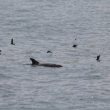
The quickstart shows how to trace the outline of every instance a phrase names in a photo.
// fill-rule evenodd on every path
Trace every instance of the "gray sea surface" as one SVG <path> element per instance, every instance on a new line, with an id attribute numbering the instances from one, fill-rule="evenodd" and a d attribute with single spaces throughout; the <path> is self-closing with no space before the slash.
<path id="1" fill-rule="evenodd" d="M 110 0 L 0 0 L 0 48 L 2 51 L 0 57 L 0 110 L 110 110 Z M 54 63 L 63 65 L 63 68 L 49 68 L 38 66 L 34 67 L 28 64 L 31 64 L 30 57 L 34 58 L 42 63 Z M 101 56 L 101 61 L 99 62 L 96 61 L 96 56 L 100 54 Z M 15 45 L 10 45 L 10 42 L 13 37 Z M 72 48 L 73 44 L 78 44 L 77 48 Z M 52 51 L 52 53 L 47 53 L 48 50 Z"/>

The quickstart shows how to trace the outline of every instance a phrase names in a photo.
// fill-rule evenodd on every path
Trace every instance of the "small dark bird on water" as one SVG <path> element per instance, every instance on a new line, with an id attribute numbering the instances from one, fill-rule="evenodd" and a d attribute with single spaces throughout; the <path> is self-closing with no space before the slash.
<path id="1" fill-rule="evenodd" d="M 75 43 L 72 47 L 76 48 L 77 46 Z"/>
<path id="2" fill-rule="evenodd" d="M 76 48 L 78 46 L 75 42 L 75 44 L 74 43 L 72 47 Z M 75 41 L 77 40 L 75 37 Z"/>
<path id="3" fill-rule="evenodd" d="M 1 49 L 0 51 L 0 56 L 1 54 Z"/>
<path id="4" fill-rule="evenodd" d="M 47 53 L 52 53 L 52 52 L 48 50 Z"/>
<path id="5" fill-rule="evenodd" d="M 13 43 L 13 37 L 11 40 L 11 45 L 15 45 L 14 41 Z"/>
<path id="6" fill-rule="evenodd" d="M 99 63 L 100 61 L 100 55 L 98 55 L 96 59 Z"/>

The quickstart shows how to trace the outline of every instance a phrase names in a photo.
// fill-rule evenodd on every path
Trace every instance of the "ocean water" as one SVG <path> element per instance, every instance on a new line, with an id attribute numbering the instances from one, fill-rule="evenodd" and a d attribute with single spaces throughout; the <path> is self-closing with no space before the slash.
<path id="1" fill-rule="evenodd" d="M 0 57 L 0 110 L 110 110 L 110 0 L 0 0 L 0 48 L 2 51 Z M 37 66 L 35 67 L 27 64 L 31 64 L 30 57 L 32 57 L 42 63 L 56 63 L 64 66 L 61 68 L 49 68 Z M 101 61 L 99 62 L 96 61 L 96 56 L 100 54 L 101 56 Z M 10 45 L 11 38 L 14 38 L 15 45 Z M 73 44 L 78 44 L 77 48 L 72 47 Z M 46 53 L 49 49 L 53 53 Z"/>

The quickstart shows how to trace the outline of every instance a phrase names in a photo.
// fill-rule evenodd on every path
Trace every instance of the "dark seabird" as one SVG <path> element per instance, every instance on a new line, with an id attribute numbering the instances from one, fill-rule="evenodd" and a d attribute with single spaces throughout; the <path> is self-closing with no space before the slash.
<path id="1" fill-rule="evenodd" d="M 75 42 L 75 44 L 74 43 L 72 47 L 76 48 L 78 46 Z M 75 37 L 75 41 L 77 40 Z"/>
<path id="2" fill-rule="evenodd" d="M 99 63 L 100 61 L 100 55 L 98 55 L 96 59 Z"/>
<path id="3" fill-rule="evenodd" d="M 76 48 L 77 46 L 75 43 L 72 47 Z"/>
<path id="4" fill-rule="evenodd" d="M 16 44 L 13 42 L 13 37 L 11 40 L 11 44 L 14 45 Z"/>
<path id="5" fill-rule="evenodd" d="M 63 66 L 58 64 L 45 63 L 40 64 L 39 62 L 32 58 L 29 59 L 32 61 L 32 65 L 42 66 L 47 67 L 55 67 L 58 68 Z"/>
<path id="6" fill-rule="evenodd" d="M 47 53 L 52 53 L 52 52 L 48 50 Z"/>

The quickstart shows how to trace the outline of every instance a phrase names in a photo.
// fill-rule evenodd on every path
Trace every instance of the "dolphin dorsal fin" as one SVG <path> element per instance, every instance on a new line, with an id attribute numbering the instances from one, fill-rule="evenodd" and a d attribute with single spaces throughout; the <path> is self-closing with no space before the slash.
<path id="1" fill-rule="evenodd" d="M 29 59 L 32 61 L 32 65 L 39 65 L 39 62 L 32 58 Z"/>

